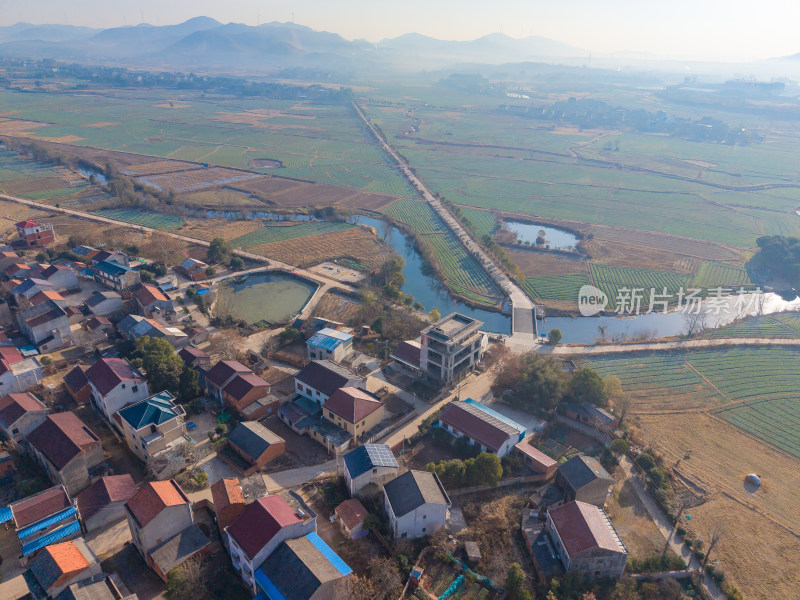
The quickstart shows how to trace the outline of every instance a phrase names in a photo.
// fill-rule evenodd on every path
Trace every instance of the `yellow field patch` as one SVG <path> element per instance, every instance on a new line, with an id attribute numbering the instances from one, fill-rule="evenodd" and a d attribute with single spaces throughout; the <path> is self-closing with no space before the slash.
<path id="1" fill-rule="evenodd" d="M 115 122 L 111 121 L 113 122 L 102 122 L 90 124 L 85 125 L 85 127 L 92 128 L 101 128 L 118 125 L 120 124 L 119 122 Z"/>

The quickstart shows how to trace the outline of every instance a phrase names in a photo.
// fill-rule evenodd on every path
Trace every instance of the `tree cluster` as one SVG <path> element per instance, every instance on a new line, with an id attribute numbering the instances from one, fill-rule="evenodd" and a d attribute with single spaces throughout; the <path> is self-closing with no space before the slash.
<path id="1" fill-rule="evenodd" d="M 781 236 L 760 236 L 756 241 L 760 251 L 753 259 L 753 265 L 759 270 L 774 278 L 778 278 L 790 282 L 797 283 L 800 278 L 800 238 Z"/>
<path id="2" fill-rule="evenodd" d="M 486 452 L 482 452 L 475 457 L 464 460 L 456 459 L 447 460 L 436 463 L 429 463 L 425 466 L 427 471 L 435 473 L 446 487 L 458 488 L 459 487 L 474 486 L 497 485 L 503 474 L 503 469 L 501 461 L 496 455 Z"/>
<path id="3" fill-rule="evenodd" d="M 155 393 L 162 391 L 167 391 L 174 395 L 181 403 L 188 402 L 200 396 L 201 392 L 198 373 L 186 364 L 182 360 L 167 341 L 161 338 L 152 338 L 148 336 L 144 336 L 136 340 L 134 357 L 131 362 L 144 373 L 151 390 Z"/>

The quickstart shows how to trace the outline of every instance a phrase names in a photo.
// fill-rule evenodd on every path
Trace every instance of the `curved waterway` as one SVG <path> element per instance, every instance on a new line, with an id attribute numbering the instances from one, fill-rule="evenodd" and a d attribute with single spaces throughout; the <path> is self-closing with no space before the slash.
<path id="1" fill-rule="evenodd" d="M 399 229 L 384 221 L 373 217 L 357 216 L 357 223 L 373 227 L 381 238 L 405 260 L 403 293 L 412 295 L 429 313 L 435 306 L 443 316 L 455 311 L 483 321 L 485 331 L 509 335 L 511 331 L 511 316 L 499 313 L 470 307 L 455 299 L 434 276 L 423 272 L 423 263 L 410 238 Z M 539 334 L 558 328 L 563 333 L 562 343 L 581 343 L 590 344 L 604 336 L 606 340 L 630 339 L 645 333 L 654 337 L 665 337 L 685 333 L 687 325 L 687 316 L 679 311 L 666 314 L 654 313 L 628 317 L 601 316 L 597 317 L 547 317 L 544 322 L 539 322 Z M 776 294 L 766 294 L 761 312 L 769 313 L 800 309 L 800 298 L 790 302 L 782 299 Z M 719 314 L 709 314 L 707 318 L 707 328 L 727 324 L 736 318 L 738 310 L 731 305 L 728 310 L 720 310 Z M 542 227 L 526 224 L 538 230 Z M 750 312 L 755 315 L 755 305 Z"/>

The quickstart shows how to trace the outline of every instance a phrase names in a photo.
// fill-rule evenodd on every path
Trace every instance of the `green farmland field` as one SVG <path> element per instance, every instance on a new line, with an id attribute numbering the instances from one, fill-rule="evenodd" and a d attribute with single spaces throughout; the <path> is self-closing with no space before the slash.
<path id="1" fill-rule="evenodd" d="M 106 208 L 95 211 L 97 215 L 137 225 L 169 231 L 179 228 L 185 223 L 184 219 L 179 216 L 160 213 L 140 209 L 126 208 Z"/>
<path id="2" fill-rule="evenodd" d="M 293 225 L 278 224 L 274 225 L 269 225 L 234 239 L 229 243 L 234 247 L 247 248 L 264 244 L 326 233 L 330 233 L 344 230 L 354 227 L 348 223 L 324 222 L 310 222 Z"/>
<path id="3" fill-rule="evenodd" d="M 800 338 L 800 314 L 795 312 L 783 313 L 757 316 L 744 319 L 735 323 L 705 332 L 704 337 L 709 338 L 728 338 L 751 337 L 780 338 Z"/>
<path id="4" fill-rule="evenodd" d="M 567 274 L 563 275 L 547 276 L 529 277 L 524 280 L 523 286 L 526 292 L 533 298 L 557 300 L 565 300 L 577 303 L 580 288 L 584 285 L 589 285 L 589 278 L 583 274 Z"/>
<path id="5" fill-rule="evenodd" d="M 695 407 L 712 408 L 718 416 L 760 439 L 800 458 L 800 349 L 772 347 L 757 348 L 699 349 L 688 352 L 655 353 L 642 355 L 622 355 L 591 358 L 585 362 L 604 376 L 613 374 L 619 377 L 625 390 L 639 396 L 637 411 L 668 406 L 670 396 L 689 395 L 696 399 Z"/>
<path id="6" fill-rule="evenodd" d="M 480 239 L 485 235 L 491 235 L 497 228 L 497 222 L 493 214 L 489 211 L 462 206 L 460 209 L 465 218 L 471 222 L 477 235 Z"/>
<path id="7" fill-rule="evenodd" d="M 690 279 L 688 275 L 670 272 L 607 266 L 598 264 L 590 264 L 590 272 L 595 286 L 605 292 L 608 298 L 610 308 L 617 308 L 620 295 L 624 289 L 632 290 L 636 289 L 641 290 L 641 303 L 640 312 L 649 308 L 651 288 L 655 290 L 656 295 L 654 302 L 659 300 L 665 289 L 670 298 L 676 296 L 681 288 L 687 288 Z M 654 311 L 663 311 L 663 305 L 655 304 Z M 629 291 L 625 294 L 631 299 L 633 292 Z M 626 300 L 627 304 L 626 309 L 630 307 L 630 302 Z"/>
<path id="8" fill-rule="evenodd" d="M 745 268 L 709 261 L 702 261 L 699 266 L 689 286 L 693 288 L 707 289 L 721 286 L 733 287 L 737 288 L 752 285 L 750 277 Z"/>

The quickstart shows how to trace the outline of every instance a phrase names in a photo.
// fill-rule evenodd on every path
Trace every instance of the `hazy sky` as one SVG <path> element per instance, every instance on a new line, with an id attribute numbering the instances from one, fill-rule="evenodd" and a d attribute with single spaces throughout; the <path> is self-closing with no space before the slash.
<path id="1" fill-rule="evenodd" d="M 596 52 L 635 51 L 665 55 L 703 58 L 742 59 L 766 58 L 800 52 L 800 37 L 796 33 L 800 15 L 800 2 L 793 0 L 393 0 L 7 0 L 0 0 L 0 26 L 22 21 L 36 23 L 63 23 L 104 27 L 138 24 L 141 20 L 162 25 L 180 22 L 194 16 L 207 15 L 223 22 L 262 23 L 270 21 L 292 21 L 318 29 L 336 32 L 349 39 L 364 38 L 373 41 L 414 31 L 444 39 L 473 39 L 492 32 L 502 32 L 513 37 L 540 35 Z"/>

